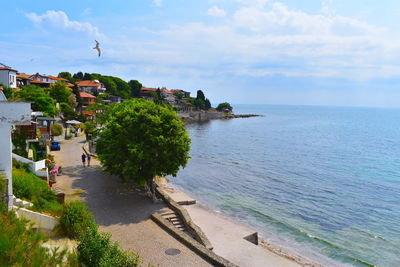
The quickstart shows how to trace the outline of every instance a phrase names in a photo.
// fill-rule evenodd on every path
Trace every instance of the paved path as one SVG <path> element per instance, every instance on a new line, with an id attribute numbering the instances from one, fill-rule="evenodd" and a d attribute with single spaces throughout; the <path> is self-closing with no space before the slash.
<path id="1" fill-rule="evenodd" d="M 84 141 L 84 137 L 79 137 L 72 140 L 63 141 L 61 147 L 61 151 L 54 152 L 57 163 L 62 166 L 63 176 L 57 176 L 57 186 L 61 187 L 67 194 L 73 194 L 77 188 L 85 191 L 82 196 L 92 212 L 94 213 L 95 219 L 100 226 L 100 231 L 111 232 L 113 240 L 118 241 L 123 248 L 135 251 L 140 255 L 146 264 L 149 263 L 161 266 L 211 266 L 206 261 L 182 244 L 152 221 L 149 217 L 151 214 L 165 207 L 163 203 L 155 204 L 139 190 L 129 183 L 122 184 L 119 179 L 103 172 L 96 160 L 92 159 L 92 166 L 84 168 L 81 163 L 80 156 L 82 153 L 82 146 Z M 175 248 L 181 250 L 180 254 L 173 256 L 168 255 L 164 252 L 170 248 Z"/>

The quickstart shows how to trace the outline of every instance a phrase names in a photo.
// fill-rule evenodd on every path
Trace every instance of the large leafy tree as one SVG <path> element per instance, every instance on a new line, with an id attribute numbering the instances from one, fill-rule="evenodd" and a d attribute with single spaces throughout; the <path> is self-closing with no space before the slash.
<path id="1" fill-rule="evenodd" d="M 218 112 L 219 111 L 223 111 L 226 110 L 232 111 L 233 108 L 232 107 L 228 102 L 222 102 L 224 103 L 220 103 L 217 107 Z"/>
<path id="2" fill-rule="evenodd" d="M 54 101 L 44 90 L 43 88 L 33 85 L 23 86 L 22 90 L 16 93 L 16 99 L 19 100 L 23 101 L 32 102 L 31 107 L 33 111 L 40 111 L 47 115 L 51 116 L 55 116 L 56 114 L 56 110 L 55 106 Z"/>
<path id="3" fill-rule="evenodd" d="M 70 72 L 60 72 L 58 75 L 59 78 L 63 78 L 68 80 L 69 81 L 73 80 L 72 79 L 72 76 Z"/>
<path id="4" fill-rule="evenodd" d="M 56 83 L 51 85 L 49 91 L 50 96 L 54 99 L 59 103 L 68 103 L 69 101 L 69 97 L 72 93 L 70 89 L 64 83 L 58 82 Z"/>
<path id="5" fill-rule="evenodd" d="M 133 180 L 139 184 L 147 184 L 153 192 L 153 180 L 155 176 L 176 175 L 180 167 L 185 167 L 189 158 L 190 140 L 183 123 L 174 111 L 166 106 L 156 104 L 150 101 L 139 99 L 133 99 L 114 106 L 108 113 L 108 118 L 104 125 L 104 129 L 100 132 L 96 149 L 101 162 L 106 171 L 112 174 L 120 176 L 124 180 Z"/>
<path id="6" fill-rule="evenodd" d="M 78 80 L 82 80 L 84 75 L 82 72 L 78 72 L 74 74 L 73 77 L 74 79 Z"/>
<path id="7" fill-rule="evenodd" d="M 140 97 L 140 93 L 142 86 L 142 85 L 139 81 L 135 80 L 130 80 L 128 84 L 130 85 L 131 89 L 131 96 L 134 97 Z"/>

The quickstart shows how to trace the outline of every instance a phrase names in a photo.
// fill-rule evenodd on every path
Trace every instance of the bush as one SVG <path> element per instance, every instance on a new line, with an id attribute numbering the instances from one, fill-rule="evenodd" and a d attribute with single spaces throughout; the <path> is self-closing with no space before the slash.
<path id="1" fill-rule="evenodd" d="M 60 230 L 69 237 L 75 239 L 80 238 L 84 231 L 85 231 L 91 226 L 95 224 L 94 222 L 92 213 L 89 212 L 87 206 L 83 203 L 79 201 L 74 201 L 64 205 L 64 209 L 59 221 L 60 225 Z"/>
<path id="2" fill-rule="evenodd" d="M 8 212 L 3 208 L 0 212 L 0 266 L 78 266 L 76 258 L 73 254 L 68 254 L 66 250 L 62 251 L 54 250 L 50 252 L 47 248 L 42 247 L 41 245 L 46 239 L 40 234 L 35 232 L 25 220 L 19 220 L 16 216 L 14 212 Z"/>
<path id="3" fill-rule="evenodd" d="M 120 249 L 117 243 L 110 241 L 110 234 L 106 233 L 99 233 L 96 226 L 92 225 L 85 233 L 82 237 L 80 243 L 77 248 L 78 258 L 81 266 L 95 267 L 100 266 L 105 267 L 109 267 L 113 266 L 118 267 L 131 267 L 140 266 L 140 261 L 139 257 L 135 254 Z"/>
<path id="4" fill-rule="evenodd" d="M 53 215 L 58 216 L 62 213 L 62 205 L 57 202 L 57 198 L 54 192 L 51 191 L 46 182 L 32 173 L 28 172 L 22 168 L 20 169 L 14 168 L 12 173 L 13 185 L 13 191 L 15 196 L 19 198 L 24 199 L 33 203 L 34 205 L 31 209 L 38 211 L 47 212 Z"/>
<path id="5" fill-rule="evenodd" d="M 59 123 L 55 123 L 51 125 L 51 131 L 53 136 L 58 136 L 62 135 L 63 131 L 63 129 L 62 125 L 58 124 Z"/>

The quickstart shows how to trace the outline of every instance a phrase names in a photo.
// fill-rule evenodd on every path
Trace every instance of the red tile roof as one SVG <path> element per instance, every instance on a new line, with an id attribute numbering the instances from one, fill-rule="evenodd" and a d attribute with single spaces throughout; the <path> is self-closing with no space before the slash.
<path id="1" fill-rule="evenodd" d="M 100 83 L 95 81 L 89 80 L 85 80 L 83 81 L 79 81 L 75 83 L 79 86 L 86 87 L 96 87 L 102 84 Z"/>
<path id="2" fill-rule="evenodd" d="M 142 87 L 141 91 L 157 91 L 157 88 L 152 88 Z"/>
<path id="3" fill-rule="evenodd" d="M 88 93 L 84 92 L 80 92 L 80 97 L 85 98 L 94 98 L 96 97 Z"/>
<path id="4" fill-rule="evenodd" d="M 63 78 L 52 76 L 49 75 L 48 78 L 55 80 L 64 81 L 65 82 L 69 80 Z"/>
<path id="5" fill-rule="evenodd" d="M 8 70 L 17 72 L 17 70 L 6 67 L 0 67 L 0 70 Z"/>
<path id="6" fill-rule="evenodd" d="M 28 79 L 29 79 L 29 78 L 31 75 L 23 73 L 19 73 L 17 76 L 17 78 Z"/>

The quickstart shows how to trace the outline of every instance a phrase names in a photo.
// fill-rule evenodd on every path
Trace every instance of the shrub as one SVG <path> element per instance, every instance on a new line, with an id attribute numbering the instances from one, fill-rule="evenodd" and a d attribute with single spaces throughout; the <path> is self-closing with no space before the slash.
<path id="1" fill-rule="evenodd" d="M 40 234 L 35 232 L 25 220 L 21 220 L 16 217 L 14 212 L 8 212 L 3 208 L 0 212 L 0 266 L 78 266 L 76 257 L 70 254 L 68 254 L 66 250 L 60 251 L 56 250 L 50 251 L 46 248 L 42 247 L 41 245 L 46 239 Z"/>
<path id="2" fill-rule="evenodd" d="M 38 211 L 44 211 L 56 216 L 60 215 L 62 211 L 62 205 L 57 202 L 57 198 L 55 194 L 48 186 L 46 182 L 32 173 L 28 172 L 22 168 L 20 169 L 14 168 L 12 176 L 13 178 L 13 191 L 15 196 L 19 198 L 24 199 L 33 203 L 34 205 L 31 209 Z"/>
<path id="3" fill-rule="evenodd" d="M 83 203 L 79 201 L 74 201 L 64 205 L 64 209 L 59 221 L 60 225 L 60 230 L 69 237 L 75 239 L 80 238 L 84 231 L 85 231 L 91 226 L 95 224 L 94 222 L 92 213 L 89 212 L 87 206 Z"/>
<path id="4" fill-rule="evenodd" d="M 96 226 L 92 225 L 85 233 L 82 237 L 80 243 L 77 248 L 78 258 L 81 266 L 86 266 L 95 267 L 100 266 L 105 267 L 109 267 L 113 266 L 118 267 L 131 267 L 140 266 L 140 259 L 136 254 L 122 250 L 119 248 L 118 244 L 110 240 L 110 234 L 106 233 L 99 233 Z"/>
<path id="5" fill-rule="evenodd" d="M 62 125 L 58 124 L 59 123 L 55 123 L 51 125 L 51 131 L 53 136 L 58 136 L 62 135 L 63 131 L 63 129 Z"/>

